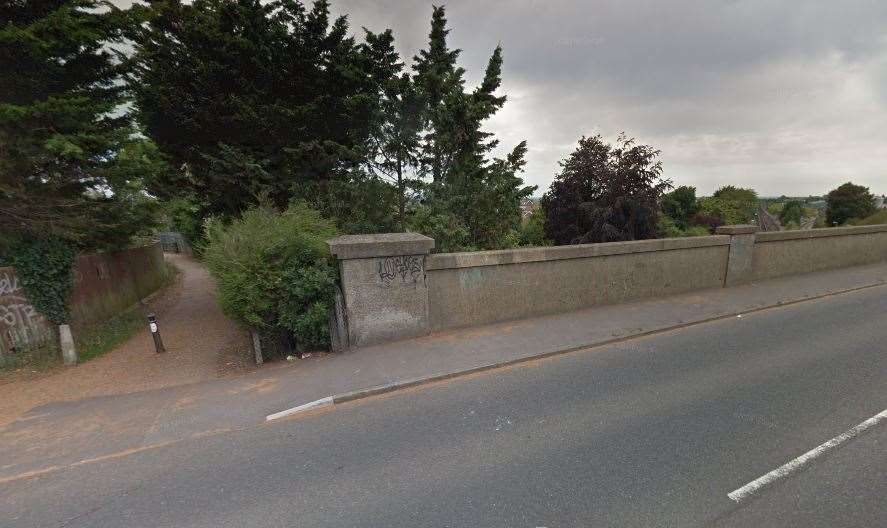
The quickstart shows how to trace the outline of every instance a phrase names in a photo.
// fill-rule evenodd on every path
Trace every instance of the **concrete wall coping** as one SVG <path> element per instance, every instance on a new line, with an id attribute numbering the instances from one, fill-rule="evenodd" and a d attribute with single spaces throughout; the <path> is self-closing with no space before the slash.
<path id="1" fill-rule="evenodd" d="M 382 234 L 344 235 L 326 241 L 331 253 L 341 260 L 368 258 L 390 256 L 427 254 L 435 247 L 435 242 L 432 238 L 416 233 L 386 233 Z"/>
<path id="2" fill-rule="evenodd" d="M 740 224 L 736 225 L 727 225 L 716 227 L 716 234 L 723 235 L 735 235 L 756 233 L 758 230 L 758 226 L 747 224 Z"/>
<path id="3" fill-rule="evenodd" d="M 687 249 L 692 248 L 730 245 L 730 236 L 714 236 L 660 239 L 620 242 L 529 248 L 473 252 L 436 254 L 426 257 L 426 270 L 435 270 L 486 266 L 596 257 L 612 255 Z"/>
<path id="4" fill-rule="evenodd" d="M 887 232 L 887 224 L 881 224 L 877 225 L 841 227 L 833 228 L 824 228 L 805 230 L 794 230 L 762 232 L 756 234 L 756 242 L 770 242 L 788 240 L 818 238 L 822 237 L 854 235 L 874 233 Z"/>

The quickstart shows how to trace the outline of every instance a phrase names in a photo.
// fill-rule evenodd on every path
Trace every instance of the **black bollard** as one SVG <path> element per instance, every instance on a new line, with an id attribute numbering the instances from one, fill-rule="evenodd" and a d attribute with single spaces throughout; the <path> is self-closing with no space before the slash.
<path id="1" fill-rule="evenodd" d="M 157 323 L 156 318 L 154 314 L 149 314 L 148 317 L 149 326 L 155 346 L 156 353 L 162 353 L 166 351 L 164 346 L 162 340 Z"/>

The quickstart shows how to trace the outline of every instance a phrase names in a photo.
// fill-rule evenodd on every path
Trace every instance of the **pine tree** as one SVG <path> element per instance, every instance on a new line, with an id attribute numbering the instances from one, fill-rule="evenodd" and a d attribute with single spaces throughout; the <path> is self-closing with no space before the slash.
<path id="1" fill-rule="evenodd" d="M 129 118 L 119 110 L 124 100 L 120 82 L 121 66 L 110 47 L 119 42 L 125 14 L 109 5 L 95 0 L 26 1 L 0 3 L 0 113 L 0 231 L 5 239 L 44 237 L 58 237 L 88 248 L 123 245 L 133 234 L 151 226 L 149 202 L 126 173 L 115 168 L 118 156 L 132 136 Z"/>
<path id="2" fill-rule="evenodd" d="M 376 75 L 382 90 L 376 129 L 373 135 L 373 148 L 369 166 L 393 181 L 397 189 L 397 220 L 399 230 L 405 231 L 407 192 L 416 186 L 416 174 L 419 164 L 419 144 L 424 114 L 424 101 L 410 75 L 403 72 L 403 64 L 393 45 L 394 41 L 391 30 L 377 35 L 366 30 L 366 46 L 374 64 L 380 69 Z"/>
<path id="3" fill-rule="evenodd" d="M 505 247 L 515 243 L 520 220 L 520 201 L 534 192 L 535 187 L 525 187 L 517 174 L 523 170 L 526 145 L 523 141 L 504 159 L 490 159 L 491 152 L 499 146 L 493 134 L 482 130 L 483 123 L 504 105 L 507 97 L 495 95 L 501 85 L 502 49 L 497 46 L 490 58 L 481 84 L 471 92 L 465 91 L 464 70 L 456 65 L 460 50 L 450 50 L 445 40 L 448 34 L 444 7 L 434 7 L 428 47 L 415 57 L 415 83 L 426 104 L 425 131 L 421 147 L 423 172 L 432 178 L 424 191 L 427 211 L 420 215 L 415 226 L 438 239 L 438 246 L 446 250 Z"/>
<path id="4" fill-rule="evenodd" d="M 425 117 L 427 132 L 422 146 L 423 154 L 423 162 L 429 169 L 434 182 L 440 182 L 445 172 L 445 159 L 448 148 L 446 144 L 448 125 L 452 125 L 451 108 L 447 108 L 455 93 L 462 94 L 464 70 L 455 65 L 461 50 L 450 50 L 445 39 L 450 31 L 446 26 L 445 7 L 433 7 L 428 49 L 422 50 L 414 58 L 415 81 L 425 100 L 426 108 Z"/>

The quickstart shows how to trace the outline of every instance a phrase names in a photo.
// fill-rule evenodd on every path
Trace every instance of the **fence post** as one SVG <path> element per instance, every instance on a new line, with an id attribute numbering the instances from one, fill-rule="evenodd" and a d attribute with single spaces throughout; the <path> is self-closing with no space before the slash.
<path id="1" fill-rule="evenodd" d="M 327 241 L 331 252 L 338 260 L 347 326 L 348 345 L 355 347 L 427 334 L 430 330 L 428 319 L 428 295 L 425 271 L 425 257 L 434 246 L 434 239 L 415 233 L 391 233 L 385 234 L 340 236 Z"/>
<path id="2" fill-rule="evenodd" d="M 755 238 L 758 227 L 754 225 L 729 225 L 716 228 L 716 235 L 730 235 L 731 239 L 724 285 L 726 287 L 746 283 L 751 279 Z"/>

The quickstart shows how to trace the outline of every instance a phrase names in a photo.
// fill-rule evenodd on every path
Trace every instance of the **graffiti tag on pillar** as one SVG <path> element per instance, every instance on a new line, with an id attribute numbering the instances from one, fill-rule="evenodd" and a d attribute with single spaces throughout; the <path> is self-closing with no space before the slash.
<path id="1" fill-rule="evenodd" d="M 422 258 L 414 256 L 397 256 L 380 259 L 378 263 L 378 272 L 379 278 L 383 286 L 389 286 L 394 282 L 399 281 L 403 283 L 416 282 L 423 276 Z"/>

